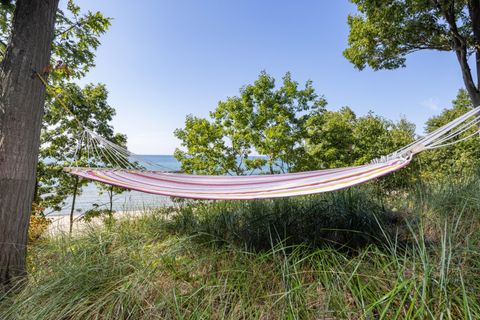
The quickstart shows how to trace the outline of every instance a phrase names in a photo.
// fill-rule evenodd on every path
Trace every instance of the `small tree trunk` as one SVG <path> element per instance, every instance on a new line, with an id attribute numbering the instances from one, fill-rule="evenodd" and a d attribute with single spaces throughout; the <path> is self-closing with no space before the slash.
<path id="1" fill-rule="evenodd" d="M 113 210 L 113 187 L 112 185 L 110 186 L 109 197 L 110 204 L 109 211 L 109 215 L 112 216 Z"/>
<path id="2" fill-rule="evenodd" d="M 38 78 L 32 77 L 32 70 L 42 71 L 49 63 L 54 30 L 55 18 L 59 0 L 17 0 L 13 21 L 11 39 L 0 67 L 0 290 L 7 289 L 12 286 L 17 278 L 25 275 L 26 271 L 25 267 L 27 236 L 28 226 L 34 192 L 36 168 L 37 164 L 40 139 L 40 132 L 43 112 L 45 88 Z"/>
<path id="3" fill-rule="evenodd" d="M 37 176 L 35 179 L 34 193 L 33 198 L 33 202 L 38 204 L 40 202 L 39 199 L 39 191 L 38 193 L 39 183 Z"/>
<path id="4" fill-rule="evenodd" d="M 73 230 L 74 214 L 75 206 L 77 193 L 78 191 L 79 177 L 75 175 L 75 179 L 73 192 L 72 205 L 71 207 L 70 218 L 69 232 L 71 235 Z"/>

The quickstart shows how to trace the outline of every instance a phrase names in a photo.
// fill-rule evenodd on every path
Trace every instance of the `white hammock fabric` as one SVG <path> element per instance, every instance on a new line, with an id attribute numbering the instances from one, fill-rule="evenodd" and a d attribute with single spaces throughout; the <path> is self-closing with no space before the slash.
<path id="1" fill-rule="evenodd" d="M 132 159 L 142 162 L 141 157 L 133 154 L 101 137 L 85 128 L 89 152 L 110 159 L 116 164 L 117 168 L 82 168 L 74 167 L 64 168 L 70 173 L 77 176 L 111 185 L 153 194 L 186 198 L 220 200 L 251 199 L 271 198 L 304 195 L 337 190 L 365 182 L 396 171 L 408 165 L 415 154 L 424 150 L 436 148 L 457 143 L 478 133 L 478 130 L 465 138 L 457 139 L 461 134 L 478 125 L 480 121 L 477 115 L 480 111 L 479 106 L 419 140 L 389 155 L 380 158 L 369 164 L 353 167 L 271 175 L 233 176 L 216 176 L 194 175 L 156 171 L 141 170 L 132 165 Z"/>

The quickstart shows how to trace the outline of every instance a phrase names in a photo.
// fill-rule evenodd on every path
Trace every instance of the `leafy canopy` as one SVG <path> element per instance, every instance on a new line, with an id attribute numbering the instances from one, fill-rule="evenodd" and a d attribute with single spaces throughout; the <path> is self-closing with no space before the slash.
<path id="1" fill-rule="evenodd" d="M 344 56 L 360 70 L 368 66 L 375 70 L 384 69 L 394 69 L 405 66 L 407 55 L 415 51 L 424 50 L 454 51 L 460 68 L 465 87 L 474 105 L 480 105 L 480 1 L 476 0 L 360 0 L 350 0 L 358 8 L 358 14 L 351 15 L 347 18 L 350 29 L 348 41 L 350 46 L 344 51 Z M 469 57 L 475 53 L 476 65 L 476 78 L 472 73 Z"/>
<path id="2" fill-rule="evenodd" d="M 210 115 L 210 119 L 201 118 L 190 115 L 186 118 L 185 127 L 174 132 L 184 148 L 175 150 L 175 156 L 182 164 L 182 170 L 190 173 L 242 175 L 263 172 L 276 173 L 274 172 L 300 171 L 339 167 L 363 164 L 394 151 L 413 141 L 415 137 L 415 126 L 404 119 L 397 122 L 387 120 L 372 113 L 359 117 L 347 106 L 337 111 L 326 110 L 326 100 L 316 93 L 310 80 L 301 89 L 298 83 L 293 81 L 289 72 L 285 75 L 281 86 L 276 87 L 274 79 L 263 71 L 255 82 L 242 88 L 238 97 L 232 97 L 218 103 L 217 107 Z M 252 154 L 259 154 L 264 157 L 251 157 Z"/>
<path id="3" fill-rule="evenodd" d="M 105 85 L 97 85 L 89 84 L 82 88 L 75 84 L 69 83 L 62 88 L 62 95 L 55 99 L 47 100 L 41 135 L 40 159 L 37 174 L 38 186 L 36 192 L 36 202 L 42 204 L 42 206 L 58 210 L 65 204 L 65 199 L 72 194 L 75 178 L 63 171 L 63 167 L 74 166 L 93 166 L 98 165 L 105 166 L 112 162 L 108 155 L 104 154 L 96 147 L 82 138 L 83 129 L 79 125 L 78 120 L 82 125 L 117 144 L 126 145 L 126 135 L 115 133 L 110 122 L 115 114 L 115 109 L 108 104 L 108 92 Z M 63 104 L 70 105 L 74 114 L 76 115 L 76 119 L 66 115 Z M 80 180 L 77 194 L 81 193 L 82 187 L 89 183 L 85 180 Z"/>
<path id="4" fill-rule="evenodd" d="M 54 38 L 52 45 L 52 51 L 51 62 L 49 66 L 44 66 L 44 70 L 36 70 L 37 72 L 50 75 L 49 81 L 57 83 L 66 79 L 83 77 L 91 68 L 95 66 L 95 51 L 100 44 L 99 37 L 106 32 L 111 22 L 111 18 L 106 17 L 100 12 L 90 12 L 82 13 L 79 6 L 74 3 L 73 0 L 69 0 L 65 11 L 59 9 L 57 13 Z M 12 19 L 15 8 L 14 4 L 8 3 L 0 5 L 0 54 L 3 58 L 6 48 L 7 39 L 10 37 L 12 30 Z"/>
<path id="5" fill-rule="evenodd" d="M 241 88 L 239 97 L 229 97 L 224 101 L 220 101 L 216 109 L 210 113 L 210 120 L 188 116 L 185 123 L 185 128 L 176 130 L 174 135 L 181 140 L 184 150 L 179 149 L 175 150 L 175 156 L 182 164 L 182 171 L 209 174 L 229 174 L 242 175 L 257 172 L 266 166 L 271 173 L 279 171 L 284 172 L 293 167 L 300 157 L 302 150 L 303 123 L 311 112 L 322 112 L 326 102 L 324 98 L 316 94 L 309 80 L 301 89 L 297 82 L 292 80 L 291 76 L 288 72 L 283 78 L 282 85 L 277 88 L 274 79 L 265 72 L 261 72 L 257 80 L 252 84 Z M 266 157 L 251 157 L 255 152 Z"/>
<path id="6" fill-rule="evenodd" d="M 384 1 L 370 0 L 350 0 L 357 8 L 359 13 L 348 17 L 348 23 L 350 30 L 348 41 L 350 46 L 344 51 L 345 57 L 353 63 L 357 68 L 362 69 L 368 65 L 375 70 L 382 69 L 393 69 L 405 66 L 406 58 L 408 54 L 416 51 L 428 49 L 444 51 L 453 51 L 451 23 L 455 23 L 458 34 L 463 38 L 468 46 L 469 54 L 473 52 L 475 42 L 466 0 L 462 1 L 408 0 L 388 0 Z M 451 9 L 455 21 L 448 21 L 444 14 Z"/>
<path id="7" fill-rule="evenodd" d="M 362 165 L 382 156 L 391 153 L 412 142 L 415 138 L 415 126 L 404 118 L 396 122 L 385 119 L 371 112 L 363 116 L 357 116 L 349 107 L 344 107 L 336 111 L 327 111 L 323 113 L 311 115 L 305 123 L 305 150 L 303 158 L 298 162 L 301 166 L 296 169 L 301 171 Z M 393 189 L 401 187 L 411 179 L 410 168 L 402 170 L 401 174 L 396 174 L 380 180 L 383 189 Z"/>

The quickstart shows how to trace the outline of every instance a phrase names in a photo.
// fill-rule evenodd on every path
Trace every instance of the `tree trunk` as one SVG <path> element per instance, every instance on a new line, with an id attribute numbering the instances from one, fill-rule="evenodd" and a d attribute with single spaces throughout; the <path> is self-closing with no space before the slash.
<path id="1" fill-rule="evenodd" d="M 114 185 L 110 186 L 109 195 L 110 206 L 109 207 L 109 215 L 112 216 L 113 210 L 113 186 Z"/>
<path id="2" fill-rule="evenodd" d="M 439 10 L 443 15 L 449 25 L 452 38 L 453 48 L 456 54 L 461 70 L 464 83 L 472 102 L 474 108 L 480 105 L 480 83 L 477 82 L 480 81 L 479 69 L 480 65 L 479 55 L 480 53 L 478 46 L 480 42 L 480 5 L 478 4 L 478 0 L 473 0 L 468 3 L 470 17 L 472 21 L 472 26 L 475 42 L 474 44 L 476 47 L 477 84 L 475 84 L 468 61 L 467 41 L 461 33 L 459 32 L 456 20 L 454 2 L 450 2 L 447 6 L 442 6 L 439 1 L 435 1 Z"/>
<path id="3" fill-rule="evenodd" d="M 75 176 L 74 186 L 73 193 L 72 204 L 71 209 L 70 216 L 69 233 L 72 234 L 73 228 L 74 217 L 74 213 L 76 201 L 77 191 L 78 193 L 79 177 L 77 176 Z"/>
<path id="4" fill-rule="evenodd" d="M 54 31 L 55 17 L 59 0 L 17 0 L 14 14 L 11 39 L 4 58 L 0 66 L 0 291 L 7 289 L 12 286 L 17 278 L 26 275 L 25 264 L 27 236 L 29 219 L 34 191 L 36 168 L 38 159 L 39 141 L 44 102 L 45 89 L 40 80 L 32 76 L 32 70 L 41 71 L 49 62 Z"/>
<path id="5" fill-rule="evenodd" d="M 463 80 L 468 93 L 472 102 L 474 108 L 480 106 L 480 92 L 474 82 L 473 79 L 470 67 L 469 67 L 467 59 L 467 50 L 465 46 L 461 44 L 461 47 L 456 49 L 456 54 L 462 73 Z M 475 71 L 478 73 L 480 70 Z"/>

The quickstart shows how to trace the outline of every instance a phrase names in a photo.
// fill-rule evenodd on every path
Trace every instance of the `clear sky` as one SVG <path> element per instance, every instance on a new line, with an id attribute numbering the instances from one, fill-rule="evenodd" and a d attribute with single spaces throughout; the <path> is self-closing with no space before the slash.
<path id="1" fill-rule="evenodd" d="M 390 119 L 399 119 L 402 115 L 417 124 L 417 131 L 421 133 L 426 119 L 440 112 L 442 108 L 448 107 L 458 91 L 463 85 L 459 69 L 453 53 L 424 52 L 412 54 L 407 61 L 407 68 L 390 71 L 357 70 L 343 57 L 342 52 L 346 47 L 348 33 L 347 16 L 356 10 L 347 0 L 172 0 L 142 1 L 112 0 L 108 1 L 88 0 L 76 0 L 83 10 L 100 11 L 113 19 L 111 29 L 101 38 L 102 44 L 97 53 L 96 66 L 82 82 L 103 82 L 110 91 L 109 102 L 118 111 L 113 123 L 117 131 L 128 134 L 128 148 L 138 154 L 171 154 L 180 143 L 173 135 L 174 129 L 183 126 L 186 114 L 207 116 L 209 111 L 214 109 L 218 101 L 237 94 L 240 87 L 255 80 L 261 70 L 265 70 L 279 80 L 285 72 L 290 71 L 293 78 L 302 83 L 311 78 L 318 93 L 323 94 L 329 103 L 328 108 L 337 109 L 342 106 L 349 106 L 360 115 L 371 110 Z"/>

